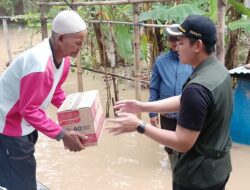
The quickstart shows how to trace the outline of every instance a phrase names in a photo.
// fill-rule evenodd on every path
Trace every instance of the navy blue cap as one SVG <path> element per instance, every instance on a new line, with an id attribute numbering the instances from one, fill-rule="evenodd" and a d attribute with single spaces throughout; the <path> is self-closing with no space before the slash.
<path id="1" fill-rule="evenodd" d="M 174 36 L 184 36 L 196 39 L 200 39 L 201 40 L 205 43 L 209 43 L 213 45 L 217 42 L 217 39 L 216 28 L 213 22 L 208 17 L 199 15 L 190 15 L 179 25 L 171 25 L 170 27 L 166 28 L 166 31 L 169 35 Z"/>

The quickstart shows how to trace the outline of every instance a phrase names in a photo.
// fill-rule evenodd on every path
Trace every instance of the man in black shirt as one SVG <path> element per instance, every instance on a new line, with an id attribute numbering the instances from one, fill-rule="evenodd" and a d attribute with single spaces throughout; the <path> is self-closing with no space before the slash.
<path id="1" fill-rule="evenodd" d="M 108 130 L 115 134 L 120 134 L 137 130 L 152 139 L 179 152 L 173 171 L 173 190 L 224 190 L 231 171 L 231 164 L 230 153 L 231 143 L 229 135 L 229 124 L 232 111 L 232 95 L 231 80 L 227 70 L 216 58 L 213 53 L 215 51 L 216 37 L 216 30 L 215 26 L 211 20 L 205 16 L 193 15 L 189 15 L 180 26 L 168 28 L 168 33 L 179 38 L 178 45 L 178 51 L 181 63 L 190 64 L 195 69 L 184 85 L 182 94 L 181 95 L 154 102 L 141 102 L 134 100 L 128 100 L 117 102 L 114 108 L 118 110 L 118 118 L 109 120 L 115 125 Z M 145 112 L 179 112 L 179 116 L 177 122 L 176 131 L 163 130 L 152 126 L 142 121 L 132 113 Z"/>

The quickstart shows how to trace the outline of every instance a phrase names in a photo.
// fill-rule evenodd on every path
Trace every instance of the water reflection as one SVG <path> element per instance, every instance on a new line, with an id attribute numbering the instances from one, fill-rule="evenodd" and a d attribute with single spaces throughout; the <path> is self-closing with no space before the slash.
<path id="1" fill-rule="evenodd" d="M 95 147 L 88 147 L 85 151 L 78 153 L 71 153 L 64 150 L 61 144 L 50 140 L 43 136 L 40 139 L 37 145 L 37 151 L 36 155 L 38 162 L 38 179 L 44 184 L 52 189 L 66 189 L 64 190 L 72 189 L 76 190 L 85 189 L 94 189 L 92 190 L 104 189 L 168 189 L 171 180 L 169 169 L 161 165 L 160 160 L 164 160 L 161 162 L 168 162 L 165 158 L 166 155 L 158 145 L 149 141 L 144 138 L 137 135 L 127 135 L 114 137 L 103 132 L 99 145 Z"/>

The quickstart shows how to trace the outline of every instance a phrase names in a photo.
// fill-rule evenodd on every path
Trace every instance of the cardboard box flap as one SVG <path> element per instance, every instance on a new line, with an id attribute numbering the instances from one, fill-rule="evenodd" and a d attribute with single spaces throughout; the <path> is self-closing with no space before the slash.
<path id="1" fill-rule="evenodd" d="M 71 110 L 72 110 L 76 109 L 79 102 L 81 100 L 80 93 L 74 93 L 69 95 L 68 95 L 66 99 L 63 103 L 58 110 L 58 112 L 66 111 Z"/>
<path id="2" fill-rule="evenodd" d="M 98 91 L 97 90 L 93 90 L 91 91 L 87 91 L 83 93 L 81 93 L 81 100 L 78 105 L 77 107 L 78 109 L 83 108 L 91 108 L 93 104 L 94 103 L 96 98 L 98 94 Z"/>

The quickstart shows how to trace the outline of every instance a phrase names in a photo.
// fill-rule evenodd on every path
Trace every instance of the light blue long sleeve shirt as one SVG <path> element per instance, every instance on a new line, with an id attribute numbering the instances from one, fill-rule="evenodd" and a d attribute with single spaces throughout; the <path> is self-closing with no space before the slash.
<path id="1" fill-rule="evenodd" d="M 184 83 L 193 71 L 192 67 L 189 65 L 180 63 L 179 57 L 177 52 L 171 50 L 159 56 L 158 56 L 152 69 L 152 72 L 150 84 L 150 94 L 149 101 L 155 101 L 167 98 L 173 96 L 180 95 L 182 91 L 182 87 Z M 169 113 L 167 114 L 163 114 L 171 118 L 176 118 L 177 114 L 175 113 Z M 154 117 L 158 115 L 157 113 L 149 113 L 149 117 Z"/>

